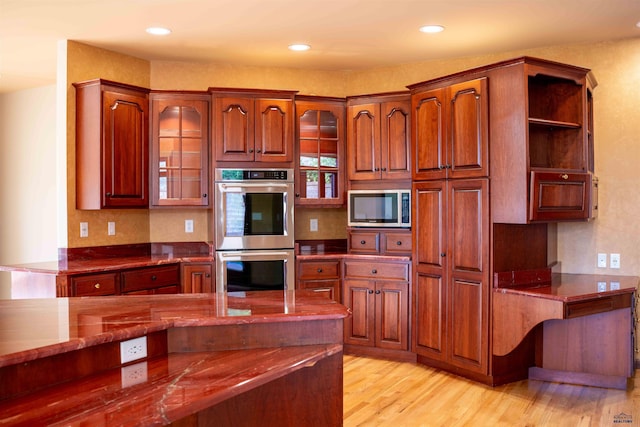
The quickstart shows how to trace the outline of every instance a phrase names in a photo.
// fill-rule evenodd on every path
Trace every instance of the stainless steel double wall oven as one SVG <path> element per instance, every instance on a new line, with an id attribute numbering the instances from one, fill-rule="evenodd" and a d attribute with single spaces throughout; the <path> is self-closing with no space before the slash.
<path id="1" fill-rule="evenodd" d="M 258 290 L 285 290 L 294 288 L 294 169 L 235 169 L 217 168 L 214 174 L 214 212 L 216 256 L 216 291 L 227 292 Z"/>

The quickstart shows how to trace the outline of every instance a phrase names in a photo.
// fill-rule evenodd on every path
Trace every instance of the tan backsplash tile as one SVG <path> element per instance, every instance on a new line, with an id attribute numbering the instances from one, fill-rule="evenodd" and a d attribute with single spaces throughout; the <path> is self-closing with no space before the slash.
<path id="1" fill-rule="evenodd" d="M 295 240 L 302 240 L 327 239 L 347 239 L 347 234 L 346 230 L 347 224 L 347 215 L 346 208 L 297 208 L 295 212 Z M 318 231 L 314 232 L 310 231 L 310 219 L 317 219 L 318 225 Z"/>

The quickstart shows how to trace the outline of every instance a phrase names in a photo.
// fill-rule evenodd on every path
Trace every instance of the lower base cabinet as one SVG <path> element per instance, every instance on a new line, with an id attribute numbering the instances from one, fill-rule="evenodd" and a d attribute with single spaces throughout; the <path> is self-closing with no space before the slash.
<path id="1" fill-rule="evenodd" d="M 380 261 L 378 257 L 375 262 L 350 260 L 344 261 L 345 273 L 343 299 L 343 304 L 349 308 L 352 314 L 345 322 L 345 329 L 344 340 L 345 344 L 391 350 L 409 351 L 409 294 L 410 261 Z"/>
<path id="2" fill-rule="evenodd" d="M 330 258 L 303 260 L 298 259 L 296 268 L 297 276 L 296 285 L 297 289 L 312 290 L 317 293 L 324 294 L 328 298 L 341 303 L 341 260 L 338 258 Z"/>
<path id="3" fill-rule="evenodd" d="M 170 294 L 181 292 L 180 269 L 180 264 L 146 267 L 108 272 L 77 275 L 69 277 L 69 296 L 92 296 Z"/>
<path id="4" fill-rule="evenodd" d="M 184 263 L 182 266 L 182 293 L 210 293 L 214 292 L 215 288 L 213 277 L 213 263 Z"/>

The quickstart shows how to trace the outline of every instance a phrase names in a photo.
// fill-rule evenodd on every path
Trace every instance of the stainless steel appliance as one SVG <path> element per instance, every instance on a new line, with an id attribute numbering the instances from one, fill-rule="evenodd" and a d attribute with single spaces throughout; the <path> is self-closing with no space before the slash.
<path id="1" fill-rule="evenodd" d="M 348 225 L 354 227 L 402 227 L 406 228 L 411 227 L 411 191 L 402 189 L 394 190 L 350 190 L 348 193 L 347 208 L 348 218 Z"/>
<path id="2" fill-rule="evenodd" d="M 214 171 L 214 213 L 216 256 L 216 291 L 233 291 L 277 289 L 293 289 L 295 277 L 294 272 L 294 169 L 233 169 L 219 168 Z"/>

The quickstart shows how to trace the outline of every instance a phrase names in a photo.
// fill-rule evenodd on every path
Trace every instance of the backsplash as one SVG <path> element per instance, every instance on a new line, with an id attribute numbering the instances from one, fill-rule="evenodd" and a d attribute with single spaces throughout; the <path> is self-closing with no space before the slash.
<path id="1" fill-rule="evenodd" d="M 347 224 L 347 215 L 346 208 L 296 208 L 295 213 L 295 240 L 302 240 L 331 239 L 347 239 L 347 234 L 346 230 Z M 310 231 L 310 224 L 312 219 L 317 219 L 317 231 Z"/>

